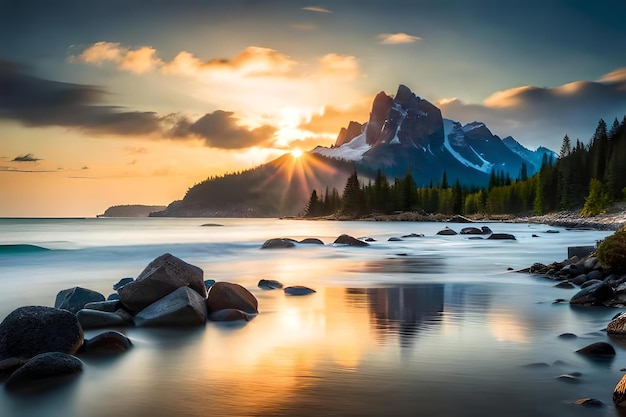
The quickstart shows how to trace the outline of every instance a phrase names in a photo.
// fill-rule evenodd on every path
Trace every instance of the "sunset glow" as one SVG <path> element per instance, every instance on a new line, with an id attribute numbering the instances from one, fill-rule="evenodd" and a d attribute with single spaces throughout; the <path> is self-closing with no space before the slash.
<path id="1" fill-rule="evenodd" d="M 500 137 L 512 136 L 532 150 L 540 145 L 557 150 L 564 133 L 587 142 L 598 119 L 622 118 L 626 103 L 626 61 L 609 46 L 626 43 L 619 19 L 625 6 L 617 1 L 591 15 L 585 7 L 561 0 L 544 5 L 539 15 L 531 7 L 464 4 L 449 8 L 447 3 L 397 0 L 387 4 L 341 2 L 323 5 L 277 0 L 258 5 L 236 2 L 207 2 L 193 3 L 133 1 L 123 12 L 101 0 L 86 3 L 56 2 L 53 7 L 38 0 L 27 0 L 0 5 L 0 37 L 11 40 L 0 47 L 0 178 L 0 216 L 93 216 L 116 204 L 166 204 L 183 197 L 188 187 L 211 176 L 249 169 L 289 153 L 297 161 L 317 146 L 333 146 L 340 130 L 351 121 L 367 122 L 375 95 L 382 91 L 392 95 L 401 83 L 440 108 L 444 117 L 464 122 L 483 121 Z M 580 39 L 574 42 L 566 35 L 574 26 Z"/>

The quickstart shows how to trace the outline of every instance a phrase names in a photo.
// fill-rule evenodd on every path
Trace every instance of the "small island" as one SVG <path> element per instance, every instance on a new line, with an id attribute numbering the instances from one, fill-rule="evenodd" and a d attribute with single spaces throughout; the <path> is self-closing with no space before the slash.
<path id="1" fill-rule="evenodd" d="M 160 211 L 165 209 L 165 206 L 153 205 L 115 205 L 117 206 L 112 206 L 106 209 L 103 214 L 96 215 L 98 217 L 148 217 L 151 212 Z"/>

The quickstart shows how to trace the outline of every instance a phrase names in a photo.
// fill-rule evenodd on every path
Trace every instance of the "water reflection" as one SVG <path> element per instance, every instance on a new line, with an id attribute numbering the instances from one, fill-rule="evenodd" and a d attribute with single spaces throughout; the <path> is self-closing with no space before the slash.
<path id="1" fill-rule="evenodd" d="M 439 256 L 412 256 L 402 253 L 388 258 L 372 260 L 367 262 L 363 265 L 359 265 L 358 272 L 381 273 L 420 273 L 441 274 L 446 272 L 444 258 Z"/>

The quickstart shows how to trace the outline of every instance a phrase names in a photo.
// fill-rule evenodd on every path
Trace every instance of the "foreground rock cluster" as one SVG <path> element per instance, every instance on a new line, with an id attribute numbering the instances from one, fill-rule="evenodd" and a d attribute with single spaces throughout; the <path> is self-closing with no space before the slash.
<path id="1" fill-rule="evenodd" d="M 105 299 L 104 295 L 89 289 L 78 287 L 62 290 L 57 295 L 54 307 L 38 306 L 20 307 L 9 314 L 0 324 L 0 380 L 5 379 L 5 388 L 10 391 L 25 392 L 51 386 L 82 371 L 83 363 L 77 356 L 86 355 L 115 355 L 126 351 L 132 347 L 132 341 L 116 330 L 105 331 L 88 340 L 84 339 L 84 329 L 105 328 L 121 328 L 129 326 L 150 326 L 180 327 L 205 325 L 206 321 L 249 321 L 258 314 L 258 302 L 255 296 L 243 286 L 234 283 L 203 280 L 203 270 L 170 254 L 164 254 L 153 260 L 136 278 L 124 278 L 112 286 L 116 292 Z M 259 287 L 266 290 L 283 289 L 286 295 L 308 295 L 316 291 L 304 286 L 284 287 L 282 283 L 274 280 L 260 280 Z"/>

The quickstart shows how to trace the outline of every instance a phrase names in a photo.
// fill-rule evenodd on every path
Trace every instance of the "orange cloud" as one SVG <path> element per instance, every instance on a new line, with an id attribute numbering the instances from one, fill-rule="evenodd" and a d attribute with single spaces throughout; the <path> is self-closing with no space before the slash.
<path id="1" fill-rule="evenodd" d="M 400 32 L 401 33 L 385 34 L 381 34 L 377 37 L 382 40 L 378 43 L 385 44 L 403 44 L 412 43 L 423 39 L 420 37 Z"/>
<path id="2" fill-rule="evenodd" d="M 603 76 L 598 80 L 599 82 L 610 83 L 618 83 L 625 82 L 626 80 L 626 67 L 622 67 L 615 70 Z"/>
<path id="3" fill-rule="evenodd" d="M 371 103 L 371 97 L 360 101 L 349 107 L 343 109 L 331 106 L 325 106 L 320 113 L 313 114 L 309 120 L 301 124 L 300 128 L 304 130 L 319 134 L 327 133 L 328 134 L 336 135 L 342 127 L 346 127 L 350 121 L 357 121 L 362 124 L 368 120 Z"/>
<path id="4" fill-rule="evenodd" d="M 333 13 L 332 11 L 326 8 L 318 6 L 305 6 L 307 7 L 303 7 L 302 10 L 309 11 L 311 11 L 321 13 Z"/>
<path id="5" fill-rule="evenodd" d="M 484 105 L 493 108 L 503 108 L 514 107 L 522 103 L 520 96 L 533 91 L 539 90 L 539 87 L 527 86 L 522 86 L 514 88 L 496 92 L 484 100 Z"/>
<path id="6" fill-rule="evenodd" d="M 106 62 L 110 62 L 116 64 L 117 68 L 123 70 L 138 74 L 142 74 L 153 70 L 161 66 L 163 63 L 156 55 L 156 49 L 147 46 L 143 46 L 137 49 L 132 49 L 124 47 L 119 43 L 106 42 L 102 41 L 92 45 L 78 55 L 69 57 L 70 62 L 81 62 L 98 65 Z"/>
<path id="7" fill-rule="evenodd" d="M 341 55 L 330 53 L 320 59 L 321 69 L 323 74 L 338 77 L 349 79 L 355 79 L 360 77 L 361 73 L 358 60 L 355 56 Z"/>

